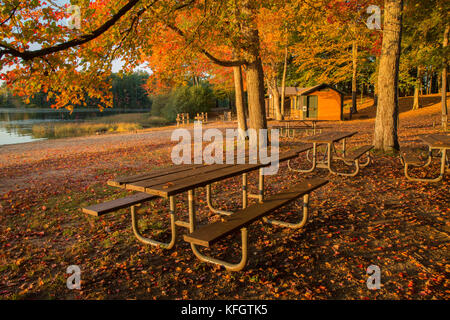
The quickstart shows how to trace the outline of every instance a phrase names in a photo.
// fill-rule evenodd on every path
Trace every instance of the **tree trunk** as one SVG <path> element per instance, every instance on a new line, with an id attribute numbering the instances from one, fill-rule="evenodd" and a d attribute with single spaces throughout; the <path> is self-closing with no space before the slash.
<path id="1" fill-rule="evenodd" d="M 378 104 L 378 82 L 377 77 L 378 79 L 379 63 L 379 58 L 377 55 L 376 59 L 375 63 L 376 63 L 375 71 L 374 88 L 373 106 L 376 108 Z"/>
<path id="2" fill-rule="evenodd" d="M 242 22 L 241 33 L 245 43 L 245 53 L 247 57 L 246 70 L 246 76 L 249 118 L 249 128 L 256 129 L 267 129 L 264 95 L 264 76 L 260 52 L 260 40 L 256 20 L 257 13 L 256 2 L 253 0 L 242 0 L 241 12 L 244 17 L 246 17 Z"/>
<path id="3" fill-rule="evenodd" d="M 419 99 L 419 95 L 421 84 L 421 66 L 417 67 L 417 73 L 416 82 L 414 88 L 414 97 L 413 106 L 412 110 L 418 110 L 420 107 Z"/>
<path id="4" fill-rule="evenodd" d="M 261 60 L 259 57 L 253 62 L 248 64 L 246 73 L 248 101 L 249 113 L 249 128 L 256 129 L 267 129 L 266 117 L 265 113 L 264 90 L 264 78 L 262 65 Z"/>
<path id="5" fill-rule="evenodd" d="M 447 131 L 448 112 L 447 107 L 447 62 L 447 57 L 444 56 L 444 66 L 442 72 L 442 84 L 441 95 L 442 117 L 442 126 L 445 131 Z M 448 43 L 449 30 L 449 26 L 447 25 L 445 29 L 444 35 L 443 46 L 444 48 L 447 47 Z"/>
<path id="6" fill-rule="evenodd" d="M 420 95 L 423 95 L 423 92 L 424 86 L 425 85 L 421 84 L 420 89 Z M 426 85 L 426 82 L 425 83 Z"/>
<path id="7" fill-rule="evenodd" d="M 357 61 L 358 47 L 355 39 L 352 43 L 352 63 L 353 67 L 352 80 L 352 104 L 350 112 L 350 119 L 352 114 L 356 114 L 357 112 Z"/>
<path id="8" fill-rule="evenodd" d="M 442 75 L 438 74 L 437 77 L 437 92 L 438 94 L 442 94 L 442 81 L 441 83 L 442 79 Z"/>
<path id="9" fill-rule="evenodd" d="M 236 111 L 238 124 L 238 129 L 245 131 L 247 130 L 247 126 L 245 112 L 244 107 L 243 84 L 241 66 L 234 66 L 233 69 L 234 80 L 235 92 Z"/>
<path id="10" fill-rule="evenodd" d="M 288 48 L 286 44 L 285 50 L 284 63 L 282 79 L 281 90 L 281 112 L 282 118 L 284 117 L 285 113 L 285 92 L 286 84 L 285 86 L 286 80 L 287 63 L 288 53 Z"/>
<path id="11" fill-rule="evenodd" d="M 380 59 L 380 63 L 378 79 L 378 88 L 379 92 L 378 99 L 378 104 L 375 123 L 374 142 L 375 148 L 386 151 L 399 150 L 398 135 L 397 136 L 398 124 L 398 81 L 399 63 L 401 44 L 402 20 L 403 0 L 385 0 L 385 11 L 382 48 Z"/>
<path id="12" fill-rule="evenodd" d="M 272 79 L 268 79 L 267 83 L 273 98 L 273 104 L 275 119 L 279 121 L 279 120 L 283 120 L 283 119 L 280 107 L 280 94 L 278 90 L 277 83 L 277 81 L 275 77 L 270 78 Z"/>
<path id="13" fill-rule="evenodd" d="M 364 83 L 362 83 L 361 86 L 361 95 L 360 104 L 363 104 L 364 96 Z"/>
<path id="14" fill-rule="evenodd" d="M 431 67 L 429 71 L 428 79 L 427 94 L 430 95 L 431 93 L 432 82 L 433 76 L 433 67 Z"/>

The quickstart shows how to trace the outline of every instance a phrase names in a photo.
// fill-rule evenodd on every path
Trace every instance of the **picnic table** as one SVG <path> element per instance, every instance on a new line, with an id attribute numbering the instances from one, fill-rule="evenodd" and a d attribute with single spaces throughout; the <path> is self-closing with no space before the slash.
<path id="1" fill-rule="evenodd" d="M 107 181 L 108 185 L 134 191 L 140 192 L 127 198 L 129 200 L 118 199 L 86 208 L 82 211 L 96 216 L 112 211 L 114 207 L 124 208 L 128 200 L 131 205 L 132 230 L 139 241 L 171 250 L 175 245 L 177 233 L 177 227 L 183 227 L 189 229 L 189 234 L 184 236 L 184 240 L 191 243 L 191 248 L 193 252 L 200 260 L 221 265 L 230 270 L 236 271 L 240 270 L 245 266 L 247 259 L 247 231 L 246 226 L 257 220 L 262 219 L 266 222 L 292 228 L 301 228 L 306 222 L 308 214 L 309 193 L 327 183 L 328 181 L 318 178 L 299 183 L 288 190 L 264 199 L 264 176 L 261 169 L 271 164 L 261 163 L 247 164 L 200 164 L 176 165 L 168 168 L 153 170 L 147 173 L 126 177 L 117 178 Z M 169 199 L 171 242 L 160 242 L 143 236 L 138 227 L 135 207 L 141 201 L 148 201 L 160 197 Z M 211 185 L 222 180 L 242 175 L 243 209 L 236 212 L 228 212 L 213 208 L 211 201 Z M 196 246 L 209 246 L 234 231 L 241 229 L 242 245 L 242 257 L 240 262 L 235 264 L 213 258 L 202 254 Z M 196 188 L 207 187 L 207 199 L 208 205 L 212 211 L 227 216 L 221 221 L 197 229 L 195 196 Z M 265 216 L 286 204 L 300 197 L 304 196 L 303 217 L 299 223 L 290 223 L 266 219 Z M 187 192 L 188 198 L 188 221 L 175 220 L 175 196 Z M 258 194 L 252 194 L 248 192 L 247 173 L 260 169 Z M 308 150 L 312 146 L 300 146 L 291 151 L 279 153 L 279 161 L 285 161 L 297 157 L 299 153 Z M 259 199 L 258 204 L 247 207 L 249 196 Z"/>
<path id="2" fill-rule="evenodd" d="M 291 137 L 295 137 L 296 130 L 297 131 L 303 130 L 307 133 L 309 129 L 314 135 L 317 132 L 321 133 L 324 128 L 322 127 L 317 127 L 317 121 L 327 121 L 325 120 L 314 120 L 296 120 L 295 121 L 289 120 L 280 120 L 281 125 L 275 125 L 270 127 L 273 129 L 279 129 L 281 136 Z M 298 124 L 300 121 L 300 125 Z M 295 124 L 291 123 L 294 122 Z"/>
<path id="3" fill-rule="evenodd" d="M 307 151 L 307 160 L 312 163 L 311 167 L 307 169 L 300 169 L 292 168 L 290 161 L 287 162 L 290 170 L 298 172 L 306 173 L 314 171 L 317 168 L 326 168 L 333 174 L 347 176 L 354 176 L 358 174 L 361 168 L 366 166 L 371 162 L 370 150 L 374 147 L 370 145 L 359 146 L 359 148 L 349 153 L 346 151 L 346 140 L 358 133 L 356 132 L 330 132 L 332 131 L 301 138 L 298 140 L 305 143 L 310 143 L 313 145 L 312 152 L 312 158 L 310 158 L 310 150 Z M 350 165 L 354 164 L 355 169 L 352 173 L 338 172 L 332 168 L 332 162 L 334 159 L 338 160 L 342 160 L 345 164 Z M 342 149 L 338 155 L 335 143 L 342 141 Z M 360 163 L 359 160 L 365 153 L 367 159 L 365 163 Z M 320 154 L 318 148 L 324 146 L 326 150 Z"/>
<path id="4" fill-rule="evenodd" d="M 449 168 L 449 166 L 447 154 L 447 150 L 450 149 L 450 135 L 444 133 L 442 134 L 434 134 L 420 135 L 418 138 L 427 145 L 429 150 L 428 157 L 424 164 L 418 156 L 408 152 L 401 152 L 401 158 L 404 165 L 404 170 L 406 178 L 413 181 L 432 182 L 438 182 L 442 180 L 446 171 L 446 167 Z M 419 178 L 411 177 L 408 172 L 408 166 L 420 167 L 424 168 L 430 165 L 432 161 L 433 157 L 433 150 L 438 150 L 441 155 L 441 160 L 440 173 L 438 177 L 434 178 Z"/>

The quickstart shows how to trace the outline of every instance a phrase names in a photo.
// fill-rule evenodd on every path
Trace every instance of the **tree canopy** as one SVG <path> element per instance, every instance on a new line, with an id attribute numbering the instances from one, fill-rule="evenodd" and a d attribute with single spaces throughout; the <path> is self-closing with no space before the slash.
<path id="1" fill-rule="evenodd" d="M 28 96 L 44 92 L 56 107 L 70 108 L 85 105 L 87 99 L 97 100 L 100 108 L 113 106 L 112 69 L 114 61 L 120 60 L 124 66 L 118 75 L 131 73 L 139 66 L 146 65 L 152 72 L 146 83 L 146 89 L 153 94 L 167 93 L 180 86 L 207 81 L 220 90 L 230 90 L 233 86 L 233 67 L 241 67 L 243 71 L 243 86 L 247 92 L 250 128 L 266 128 L 264 97 L 267 91 L 284 83 L 297 86 L 306 86 L 327 82 L 348 93 L 352 92 L 354 108 L 356 91 L 365 86 L 368 93 L 377 91 L 378 67 L 385 21 L 385 7 L 394 0 L 359 1 L 355 0 L 266 0 L 262 1 L 244 0 L 209 1 L 205 0 L 113 0 L 73 1 L 80 8 L 79 29 L 65 23 L 74 16 L 62 2 L 5 0 L 0 11 L 0 76 L 17 95 Z M 448 26 L 449 1 L 407 0 L 402 7 L 402 43 L 398 82 L 400 94 L 409 94 L 420 82 L 430 93 L 439 91 L 440 72 L 447 64 L 448 46 L 443 45 L 444 32 Z M 366 22 L 375 12 L 367 9 L 374 6 L 379 9 L 380 27 L 370 29 Z"/>

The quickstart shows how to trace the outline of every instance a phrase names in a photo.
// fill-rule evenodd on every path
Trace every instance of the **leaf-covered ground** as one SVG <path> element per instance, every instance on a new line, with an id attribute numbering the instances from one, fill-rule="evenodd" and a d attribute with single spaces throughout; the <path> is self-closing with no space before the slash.
<path id="1" fill-rule="evenodd" d="M 244 271 L 235 273 L 200 262 L 192 253 L 188 244 L 179 239 L 175 250 L 169 251 L 143 245 L 132 234 L 129 212 L 124 210 L 98 218 L 88 217 L 80 211 L 80 207 L 100 201 L 118 198 L 127 192 L 106 185 L 107 180 L 118 175 L 127 175 L 170 164 L 170 130 L 141 133 L 56 140 L 0 148 L 0 297 L 6 299 L 32 299 L 36 298 L 77 299 L 129 298 L 148 299 L 440 299 L 449 299 L 449 215 L 450 211 L 449 174 L 442 182 L 433 184 L 412 182 L 405 179 L 402 166 L 396 156 L 375 154 L 374 163 L 354 178 L 334 176 L 322 169 L 310 174 L 294 174 L 282 165 L 280 174 L 266 179 L 269 193 L 274 193 L 298 181 L 318 175 L 329 179 L 330 183 L 311 195 L 311 218 L 303 229 L 295 231 L 258 222 L 249 227 L 250 242 L 249 263 Z M 433 105 L 414 112 L 401 114 L 399 135 L 402 146 L 419 147 L 418 134 L 437 132 L 432 123 L 439 122 L 439 105 Z M 140 224 L 145 233 L 159 239 L 168 239 L 168 234 L 162 230 L 168 225 L 167 203 L 161 200 L 140 209 L 142 219 Z M 237 209 L 241 204 L 240 177 L 214 185 L 215 203 L 220 208 Z M 350 142 L 349 148 L 372 141 L 373 119 L 333 123 L 333 129 L 360 131 Z M 211 254 L 233 261 L 239 260 L 240 236 L 235 234 L 215 245 Z M 66 267 L 77 264 L 81 268 L 82 290 L 69 290 L 66 286 Z M 198 217 L 203 224 L 217 219 L 206 207 L 204 189 L 197 191 Z M 368 290 L 366 269 L 371 264 L 381 268 L 381 290 Z M 277 212 L 277 218 L 295 221 L 301 208 L 301 200 Z M 187 216 L 186 196 L 179 196 L 176 201 L 179 218 Z M 437 159 L 429 169 L 416 171 L 417 175 L 432 174 L 438 170 Z M 250 174 L 250 183 L 256 185 L 256 174 Z"/>

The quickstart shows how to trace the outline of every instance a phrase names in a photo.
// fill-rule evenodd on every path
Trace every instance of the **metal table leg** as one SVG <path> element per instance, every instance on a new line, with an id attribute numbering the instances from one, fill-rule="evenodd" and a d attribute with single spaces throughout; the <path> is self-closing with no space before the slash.
<path id="1" fill-rule="evenodd" d="M 247 262 L 248 258 L 248 233 L 246 228 L 241 228 L 242 248 L 242 253 L 241 262 L 234 264 L 202 254 L 200 252 L 195 244 L 191 243 L 191 248 L 195 256 L 202 261 L 211 263 L 223 266 L 227 269 L 231 271 L 238 271 L 242 270 L 245 266 Z M 195 202 L 194 196 L 195 196 L 194 190 L 189 190 L 188 193 L 189 215 L 189 231 L 192 233 L 196 228 Z"/>
<path id="2" fill-rule="evenodd" d="M 222 210 L 214 208 L 212 204 L 211 195 L 211 185 L 207 185 L 206 188 L 207 194 L 206 199 L 207 197 L 207 204 L 209 208 L 213 213 L 217 213 L 223 215 L 230 215 L 234 212 Z"/>
<path id="3" fill-rule="evenodd" d="M 317 163 L 316 159 L 317 155 L 317 148 L 316 143 L 313 143 L 313 152 L 312 156 L 313 156 L 311 168 L 307 169 L 296 169 L 291 167 L 290 162 L 292 160 L 288 160 L 288 166 L 289 170 L 296 172 L 304 173 L 308 173 L 314 171 L 316 167 Z"/>
<path id="4" fill-rule="evenodd" d="M 141 242 L 145 244 L 149 244 L 154 246 L 158 246 L 165 249 L 171 249 L 174 247 L 176 240 L 176 235 L 175 212 L 175 202 L 173 196 L 169 198 L 170 204 L 170 209 L 171 231 L 171 241 L 168 243 L 160 242 L 143 236 L 140 231 L 138 227 L 137 214 L 136 210 L 136 206 L 132 206 L 131 209 L 132 226 L 133 232 L 137 239 Z"/>
<path id="5" fill-rule="evenodd" d="M 412 181 L 427 182 L 438 182 L 442 180 L 444 176 L 445 172 L 446 164 L 446 152 L 447 150 L 445 148 L 441 150 L 442 153 L 441 158 L 441 162 L 440 173 L 438 177 L 434 178 L 415 178 L 410 176 L 408 172 L 408 166 L 410 166 L 406 163 L 404 163 L 404 169 L 405 177 L 410 180 Z"/>

